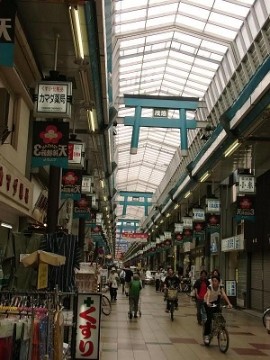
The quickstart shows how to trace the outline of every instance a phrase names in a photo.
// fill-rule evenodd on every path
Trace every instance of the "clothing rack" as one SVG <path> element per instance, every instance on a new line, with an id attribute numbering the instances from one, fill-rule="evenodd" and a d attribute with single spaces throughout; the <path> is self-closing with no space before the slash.
<path id="1" fill-rule="evenodd" d="M 72 309 L 74 312 L 74 297 L 76 296 L 76 292 L 63 292 L 58 290 L 57 286 L 53 291 L 41 290 L 28 290 L 24 291 L 13 289 L 6 289 L 0 292 L 0 301 L 3 300 L 3 305 L 0 305 L 0 314 L 6 315 L 6 317 L 14 315 L 20 317 L 26 317 L 31 318 L 31 327 L 30 350 L 28 355 L 28 359 L 31 359 L 32 354 L 31 353 L 33 344 L 34 324 L 35 318 L 42 315 L 47 316 L 48 322 L 46 339 L 47 337 L 46 355 L 44 359 L 50 359 L 53 353 L 53 342 L 48 339 L 53 339 L 54 321 L 55 314 L 57 310 L 62 310 L 62 299 L 68 296 L 68 309 Z M 66 336 L 68 344 L 71 346 L 72 340 L 72 334 L 74 330 L 74 320 L 73 322 L 72 328 L 67 328 Z M 7 305 L 8 301 L 11 301 L 11 306 Z M 15 297 L 22 298 L 17 301 Z M 18 306 L 14 306 L 14 302 L 18 304 Z"/>

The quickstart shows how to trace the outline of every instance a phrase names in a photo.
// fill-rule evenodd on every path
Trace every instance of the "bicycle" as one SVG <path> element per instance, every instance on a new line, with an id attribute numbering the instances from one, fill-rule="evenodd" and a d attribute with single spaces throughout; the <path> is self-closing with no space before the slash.
<path id="1" fill-rule="evenodd" d="M 106 316 L 110 315 L 111 311 L 111 301 L 109 299 L 106 295 L 102 294 L 101 305 L 101 309 L 103 314 Z"/>
<path id="2" fill-rule="evenodd" d="M 262 319 L 264 327 L 267 329 L 268 333 L 270 333 L 270 325 L 269 320 L 270 322 L 269 318 L 270 320 L 270 307 L 268 308 L 266 308 L 262 316 Z"/>
<path id="3" fill-rule="evenodd" d="M 165 299 L 168 301 L 168 304 L 171 321 L 175 320 L 174 319 L 174 310 L 175 310 L 178 297 L 178 289 L 170 288 L 169 287 L 166 291 Z"/>
<path id="4" fill-rule="evenodd" d="M 209 336 L 209 342 L 204 341 L 205 346 L 209 346 L 214 336 L 217 336 L 219 349 L 222 353 L 226 353 L 229 347 L 229 334 L 227 329 L 226 328 L 226 321 L 221 312 L 218 312 L 213 314 L 213 318 L 212 323 L 211 332 Z M 211 307 L 216 307 L 218 306 L 213 304 Z M 226 308 L 228 307 L 224 306 L 222 306 Z"/>

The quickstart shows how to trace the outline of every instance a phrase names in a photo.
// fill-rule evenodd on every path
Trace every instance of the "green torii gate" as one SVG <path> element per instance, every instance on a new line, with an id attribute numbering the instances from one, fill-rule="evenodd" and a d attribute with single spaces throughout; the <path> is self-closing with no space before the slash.
<path id="1" fill-rule="evenodd" d="M 188 120 L 186 117 L 186 111 L 195 111 L 198 107 L 200 103 L 198 98 L 192 97 L 182 97 L 160 96 L 132 95 L 128 95 L 124 94 L 124 103 L 126 107 L 135 108 L 135 116 L 126 116 L 124 119 L 124 126 L 133 126 L 130 154 L 136 154 L 138 149 L 140 127 L 173 128 L 180 129 L 180 138 L 181 152 L 183 156 L 187 155 L 188 146 L 187 131 L 189 129 L 194 129 L 198 127 L 205 127 L 207 122 L 201 122 L 194 120 Z M 179 110 L 179 119 L 172 119 L 167 117 L 167 111 L 171 109 Z M 153 109 L 154 112 L 153 117 L 141 117 L 142 108 Z"/>
<path id="2" fill-rule="evenodd" d="M 123 209 L 122 216 L 126 215 L 127 206 L 129 205 L 134 206 L 144 206 L 145 211 L 144 212 L 145 216 L 148 216 L 148 206 L 152 206 L 152 202 L 147 199 L 152 199 L 153 193 L 151 192 L 136 192 L 124 191 L 120 191 L 119 194 L 121 197 L 125 197 L 123 201 L 118 201 L 118 204 L 123 205 Z M 138 200 L 139 198 L 143 198 L 143 202 Z M 129 197 L 132 197 L 133 200 L 128 200 Z"/>

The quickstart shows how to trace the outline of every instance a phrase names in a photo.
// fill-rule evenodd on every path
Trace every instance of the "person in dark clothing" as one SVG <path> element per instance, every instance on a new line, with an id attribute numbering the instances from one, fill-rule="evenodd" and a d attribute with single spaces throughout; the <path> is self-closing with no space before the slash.
<path id="1" fill-rule="evenodd" d="M 179 278 L 174 272 L 172 268 L 168 268 L 167 276 L 166 277 L 164 283 L 165 295 L 166 293 L 166 289 L 179 289 L 180 284 L 180 280 Z M 170 306 L 168 299 L 167 301 L 166 312 L 169 312 Z M 175 308 L 177 311 L 178 305 L 178 298 L 175 302 Z"/>
<path id="2" fill-rule="evenodd" d="M 200 325 L 205 322 L 207 318 L 204 303 L 204 299 L 206 292 L 207 294 L 207 289 L 209 285 L 209 282 L 207 278 L 207 272 L 203 269 L 200 273 L 200 278 L 196 280 L 195 285 L 194 283 L 195 296 L 197 312 L 197 320 L 199 325 Z"/>
<path id="3" fill-rule="evenodd" d="M 133 277 L 133 273 L 131 269 L 130 270 L 130 266 L 127 266 L 125 269 L 125 292 L 126 296 L 129 296 L 129 290 L 131 281 Z"/>

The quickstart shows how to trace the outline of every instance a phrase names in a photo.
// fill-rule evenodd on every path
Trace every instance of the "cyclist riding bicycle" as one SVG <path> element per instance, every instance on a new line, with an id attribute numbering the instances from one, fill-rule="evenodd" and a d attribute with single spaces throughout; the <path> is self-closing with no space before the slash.
<path id="1" fill-rule="evenodd" d="M 169 267 L 171 268 L 168 268 L 167 275 L 165 279 L 164 283 L 165 299 L 166 297 L 166 289 L 178 289 L 180 284 L 180 280 L 178 276 L 174 273 L 173 268 Z M 170 302 L 167 298 L 167 301 L 166 312 L 169 312 L 170 308 Z M 176 299 L 175 302 L 175 308 L 177 311 L 178 305 L 178 299 Z"/>
<path id="2" fill-rule="evenodd" d="M 214 274 L 211 278 L 211 285 L 208 286 L 207 291 L 205 298 L 206 302 L 205 304 L 205 308 L 207 316 L 207 319 L 204 325 L 204 342 L 206 345 L 209 344 L 210 339 L 209 336 L 211 333 L 211 328 L 213 316 L 214 313 L 221 312 L 220 303 L 221 297 L 225 300 L 228 305 L 228 307 L 232 308 L 232 306 L 225 292 L 224 287 L 225 286 L 221 285 L 219 276 L 215 275 Z"/>

